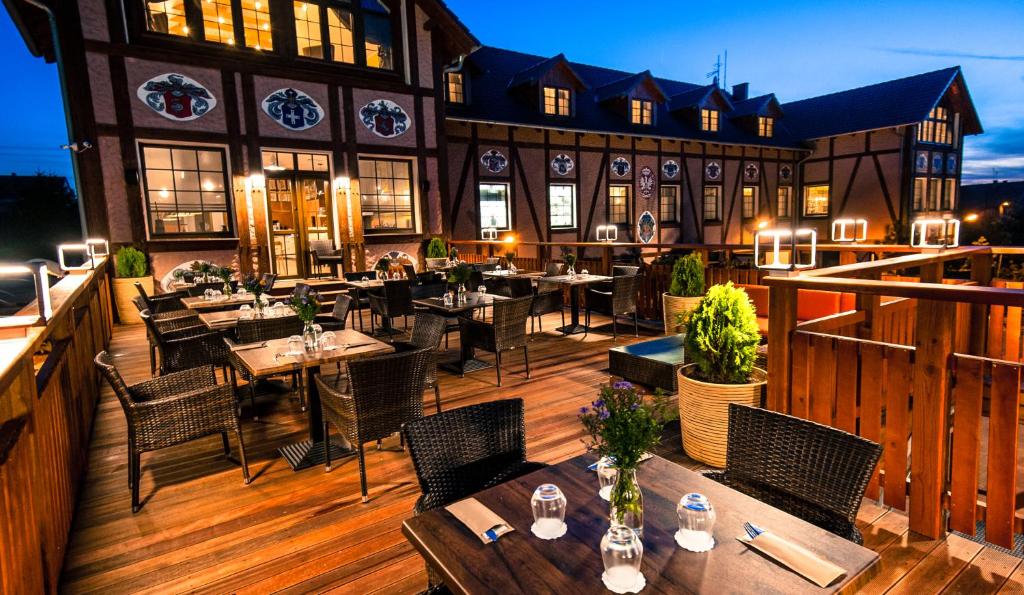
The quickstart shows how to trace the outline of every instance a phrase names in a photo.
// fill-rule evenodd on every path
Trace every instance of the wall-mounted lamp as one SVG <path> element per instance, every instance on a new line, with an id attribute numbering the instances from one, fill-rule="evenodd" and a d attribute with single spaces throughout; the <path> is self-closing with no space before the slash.
<path id="1" fill-rule="evenodd" d="M 88 238 L 85 243 L 90 249 L 90 254 L 92 258 L 109 256 L 109 243 L 106 239 L 100 238 Z"/>
<path id="2" fill-rule="evenodd" d="M 481 240 L 488 240 L 492 241 L 497 240 L 498 234 L 497 229 L 493 227 L 490 227 L 481 229 Z"/>
<path id="3" fill-rule="evenodd" d="M 756 226 L 758 230 L 762 230 L 767 228 L 769 224 L 769 221 L 765 220 L 761 219 L 763 220 L 758 221 L 757 226 Z"/>
<path id="4" fill-rule="evenodd" d="M 596 229 L 596 241 L 615 242 L 617 239 L 617 225 L 599 225 Z"/>
<path id="5" fill-rule="evenodd" d="M 934 218 L 936 219 L 918 219 L 913 222 L 911 233 L 911 247 L 933 249 L 954 248 L 959 246 L 960 220 L 951 218 L 947 219 Z"/>
<path id="6" fill-rule="evenodd" d="M 261 174 L 252 174 L 247 178 L 247 182 L 252 190 L 256 190 L 263 191 L 266 187 L 265 177 Z"/>
<path id="7" fill-rule="evenodd" d="M 503 238 L 503 242 L 507 244 L 511 244 L 515 242 L 515 236 L 512 234 L 508 234 Z"/>
<path id="8" fill-rule="evenodd" d="M 45 263 L 31 263 L 22 265 L 0 265 L 0 277 L 20 277 L 32 275 L 34 282 L 39 319 L 46 323 L 52 316 L 52 306 L 51 302 L 48 269 Z"/>
<path id="9" fill-rule="evenodd" d="M 767 229 L 756 232 L 754 242 L 754 260 L 757 268 L 772 270 L 792 270 L 816 267 L 816 231 L 812 229 L 798 229 L 794 232 L 790 229 Z M 794 238 L 797 242 L 810 243 L 810 257 L 808 262 L 799 262 L 799 250 L 794 244 Z M 771 251 L 765 252 L 761 250 L 762 243 L 769 245 Z M 764 263 L 760 256 L 764 254 Z"/>
<path id="10" fill-rule="evenodd" d="M 867 237 L 867 227 L 868 223 L 866 219 L 859 219 L 846 218 L 834 220 L 832 224 L 831 237 L 832 242 L 837 243 L 852 243 L 865 241 Z"/>
<path id="11" fill-rule="evenodd" d="M 90 245 L 83 243 L 75 243 L 73 244 L 62 244 L 58 245 L 58 263 L 62 271 L 73 271 L 90 270 L 95 268 L 95 264 Z M 68 265 L 65 258 L 65 254 L 81 254 L 83 259 L 82 265 Z"/>
<path id="12" fill-rule="evenodd" d="M 980 218 L 979 214 L 975 213 L 968 213 L 963 219 L 964 222 L 971 223 L 977 222 Z"/>

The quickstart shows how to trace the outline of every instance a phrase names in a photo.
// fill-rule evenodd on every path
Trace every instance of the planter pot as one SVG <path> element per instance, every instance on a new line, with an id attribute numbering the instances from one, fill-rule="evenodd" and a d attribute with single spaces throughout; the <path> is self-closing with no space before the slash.
<path id="1" fill-rule="evenodd" d="M 142 322 L 137 309 L 131 299 L 139 294 L 134 285 L 137 282 L 141 283 L 148 295 L 154 295 L 154 281 L 152 276 L 137 278 L 112 278 L 112 284 L 118 317 L 122 324 L 141 324 Z"/>
<path id="2" fill-rule="evenodd" d="M 730 403 L 760 406 L 764 386 L 768 383 L 766 371 L 755 367 L 751 374 L 752 382 L 745 384 L 713 384 L 690 378 L 687 373 L 695 369 L 695 363 L 682 367 L 679 373 L 678 401 L 683 447 L 687 455 L 696 460 L 715 467 L 724 468 L 726 463 L 728 424 L 728 409 Z"/>
<path id="3" fill-rule="evenodd" d="M 677 316 L 693 310 L 700 302 L 704 296 L 690 297 L 673 296 L 666 292 L 662 294 L 663 310 L 663 316 L 665 328 L 665 334 L 677 334 L 683 331 L 682 326 L 677 324 Z"/>

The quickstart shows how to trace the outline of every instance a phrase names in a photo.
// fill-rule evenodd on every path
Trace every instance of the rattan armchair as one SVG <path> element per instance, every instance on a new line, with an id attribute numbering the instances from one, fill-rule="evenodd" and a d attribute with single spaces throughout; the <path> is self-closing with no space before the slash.
<path id="1" fill-rule="evenodd" d="M 559 262 L 550 262 L 546 264 L 545 275 L 546 277 L 559 276 L 563 274 L 563 264 Z"/>
<path id="2" fill-rule="evenodd" d="M 346 329 L 347 319 L 354 303 L 351 296 L 338 294 L 335 298 L 335 302 L 330 313 L 325 313 L 317 314 L 314 321 L 326 331 L 342 330 Z"/>
<path id="3" fill-rule="evenodd" d="M 279 318 L 262 318 L 245 320 L 239 319 L 235 330 L 238 343 L 242 345 L 289 337 L 293 335 L 300 335 L 303 331 L 303 322 L 296 316 L 287 316 Z M 255 402 L 256 394 L 256 382 L 264 377 L 255 377 L 251 375 L 232 349 L 234 345 L 226 339 L 228 347 L 227 358 L 231 365 L 232 375 L 232 385 L 237 389 L 237 376 L 248 382 L 249 400 L 254 422 L 259 420 Z M 299 394 L 300 407 L 305 411 L 304 397 L 300 389 Z M 292 373 L 293 381 L 296 373 Z"/>
<path id="4" fill-rule="evenodd" d="M 334 424 L 357 449 L 362 502 L 369 502 L 365 466 L 363 443 L 382 439 L 402 430 L 403 424 L 421 418 L 423 414 L 423 394 L 427 371 L 433 360 L 433 347 L 411 351 L 355 360 L 348 363 L 348 376 L 339 375 L 331 377 L 317 376 L 316 381 L 320 391 L 325 436 L 329 441 L 329 425 Z M 331 471 L 330 451 L 328 447 L 325 471 Z"/>
<path id="5" fill-rule="evenodd" d="M 141 454 L 214 434 L 221 434 L 225 456 L 231 456 L 227 433 L 232 431 L 238 440 L 240 458 L 245 484 L 250 482 L 242 433 L 235 407 L 235 398 L 231 385 L 217 385 L 213 366 L 206 366 L 177 372 L 129 386 L 124 381 L 108 353 L 104 350 L 95 357 L 95 364 L 114 390 L 125 414 L 128 427 L 129 469 L 128 473 L 133 514 L 141 508 L 139 501 L 139 487 L 141 475 Z"/>
<path id="6" fill-rule="evenodd" d="M 162 330 L 157 324 L 148 311 L 142 311 L 140 316 L 147 327 L 147 331 L 155 338 L 159 355 L 158 371 L 161 375 L 197 367 L 209 365 L 226 369 L 228 362 L 227 355 L 228 349 L 219 332 L 208 329 L 204 326 L 192 326 L 176 330 Z"/>
<path id="7" fill-rule="evenodd" d="M 595 289 L 589 289 L 586 294 L 585 326 L 589 329 L 591 312 L 596 311 L 609 315 L 612 319 L 613 333 L 613 338 L 617 340 L 617 317 L 632 315 L 634 326 L 634 335 L 638 336 L 637 298 L 642 278 L 640 275 L 620 275 L 613 277 L 611 291 L 603 291 Z"/>
<path id="8" fill-rule="evenodd" d="M 539 325 L 540 331 L 543 332 L 543 316 L 550 313 L 560 313 L 563 327 L 566 325 L 563 304 L 563 292 L 558 286 L 550 287 L 546 287 L 554 284 L 541 282 L 531 304 L 530 312 L 531 320 L 531 337 L 535 332 L 535 324 Z"/>
<path id="9" fill-rule="evenodd" d="M 495 353 L 496 365 L 497 385 L 501 387 L 501 372 L 502 352 L 522 348 L 526 370 L 526 377 L 530 378 L 530 373 L 526 331 L 526 320 L 529 315 L 533 296 L 528 296 L 523 298 L 496 300 L 493 304 L 492 322 L 488 323 L 480 320 L 465 318 L 459 318 L 461 342 L 467 346 Z"/>
<path id="10" fill-rule="evenodd" d="M 151 315 L 158 329 L 162 332 L 170 332 L 192 327 L 201 327 L 202 323 L 196 312 L 185 309 L 173 310 Z M 147 339 L 149 344 L 150 370 L 151 375 L 156 375 L 157 369 L 156 364 L 157 344 L 157 338 L 147 325 Z M 140 295 L 132 297 L 132 302 L 140 313 L 148 310 L 146 300 Z"/>
<path id="11" fill-rule="evenodd" d="M 142 284 L 137 281 L 134 286 L 145 304 L 145 308 L 155 314 L 161 314 L 166 312 L 182 310 L 181 298 L 189 296 L 187 292 L 181 291 L 153 296 L 149 296 Z"/>
<path id="12" fill-rule="evenodd" d="M 371 314 L 370 318 L 371 324 L 371 332 L 374 332 L 374 315 L 382 318 L 382 328 L 384 332 L 393 334 L 397 332 L 391 326 L 391 320 L 402 316 L 405 320 L 405 328 L 408 329 L 408 316 L 416 313 L 413 306 L 411 293 L 412 283 L 408 280 L 400 279 L 398 280 L 387 280 L 383 282 L 383 293 L 369 292 L 368 296 Z"/>
<path id="13" fill-rule="evenodd" d="M 313 240 L 309 241 L 309 251 L 313 274 L 320 278 L 322 277 L 322 269 L 325 265 L 334 273 L 339 265 L 343 262 L 342 255 L 342 250 L 334 248 L 333 241 L 329 240 Z"/>
<path id="14" fill-rule="evenodd" d="M 198 283 L 190 287 L 185 290 L 189 297 L 200 297 L 204 296 L 206 290 L 211 289 L 217 291 L 222 291 L 224 283 L 222 282 L 205 282 L 203 283 Z"/>
<path id="15" fill-rule="evenodd" d="M 438 362 L 438 350 L 441 340 L 445 336 L 447 328 L 447 321 L 443 316 L 423 311 L 418 311 L 415 316 L 413 329 L 409 341 L 398 341 L 391 343 L 397 352 L 407 352 L 427 348 L 431 349 L 432 360 L 427 370 L 425 389 L 433 389 L 435 398 L 437 412 L 441 412 L 441 398 L 437 374 Z"/>
<path id="16" fill-rule="evenodd" d="M 277 278 L 277 274 L 273 273 L 262 273 L 261 279 L 265 286 L 263 291 L 267 294 L 272 290 Z"/>
<path id="17" fill-rule="evenodd" d="M 881 446 L 871 441 L 831 427 L 768 410 L 730 403 L 726 470 L 704 473 L 708 477 L 856 543 L 862 544 L 864 539 L 854 523 L 866 487 L 882 451 Z"/>

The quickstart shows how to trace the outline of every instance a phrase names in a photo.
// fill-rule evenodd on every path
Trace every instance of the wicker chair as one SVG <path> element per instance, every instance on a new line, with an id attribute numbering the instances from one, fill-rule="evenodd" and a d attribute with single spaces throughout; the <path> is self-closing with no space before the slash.
<path id="1" fill-rule="evenodd" d="M 277 274 L 271 273 L 264 273 L 261 278 L 265 285 L 264 293 L 268 294 L 272 290 L 277 278 Z"/>
<path id="2" fill-rule="evenodd" d="M 363 443 L 380 440 L 402 430 L 403 424 L 423 417 L 423 393 L 428 369 L 434 361 L 433 347 L 416 350 L 350 361 L 348 376 L 340 375 L 331 377 L 317 376 L 316 381 L 320 391 L 325 437 L 329 437 L 329 424 L 333 423 L 357 449 L 362 502 L 369 502 L 367 487 Z M 325 470 L 331 471 L 330 451 L 326 448 L 327 454 Z"/>
<path id="3" fill-rule="evenodd" d="M 412 301 L 411 291 L 412 285 L 409 280 L 399 279 L 401 280 L 388 280 L 383 282 L 383 294 L 372 292 L 368 293 L 371 315 L 371 332 L 374 332 L 374 316 L 380 316 L 383 324 L 383 319 L 391 320 L 398 317 L 405 317 L 405 328 L 408 329 L 408 316 L 415 313 Z M 392 334 L 398 333 L 392 329 Z"/>
<path id="4" fill-rule="evenodd" d="M 353 315 L 353 326 L 355 329 L 355 317 L 359 315 L 359 324 L 360 332 L 362 329 L 362 308 L 369 306 L 368 292 L 363 291 L 353 288 L 349 290 L 349 295 L 353 297 L 353 307 L 357 310 Z M 376 275 L 374 271 L 357 271 L 355 272 L 346 272 L 342 274 L 343 278 L 347 281 L 360 281 L 365 277 L 369 279 L 374 279 Z"/>
<path id="5" fill-rule="evenodd" d="M 341 250 L 334 248 L 332 240 L 311 240 L 309 243 L 309 250 L 311 261 L 313 271 L 317 278 L 322 278 L 322 267 L 326 266 L 330 269 L 338 266 Z"/>
<path id="6" fill-rule="evenodd" d="M 496 365 L 497 385 L 501 387 L 501 356 L 502 352 L 518 348 L 523 348 L 527 379 L 530 375 L 526 331 L 526 320 L 529 315 L 533 296 L 496 301 L 493 305 L 493 323 L 488 323 L 478 320 L 459 317 L 460 333 L 463 344 L 495 353 Z"/>
<path id="7" fill-rule="evenodd" d="M 437 413 L 441 413 L 441 398 L 437 374 L 438 360 L 438 350 L 442 338 L 446 335 L 447 325 L 445 317 L 427 312 L 420 311 L 415 314 L 413 329 L 409 341 L 398 341 L 391 343 L 397 352 L 406 352 L 427 348 L 431 348 L 432 361 L 427 370 L 425 389 L 433 389 L 435 397 Z"/>
<path id="8" fill-rule="evenodd" d="M 139 490 L 141 471 L 140 461 L 142 452 L 149 452 L 218 433 L 222 438 L 225 456 L 231 456 L 227 433 L 232 431 L 238 440 L 240 458 L 245 484 L 250 483 L 242 433 L 235 407 L 235 397 L 230 385 L 217 385 L 213 367 L 208 366 L 185 370 L 129 386 L 124 381 L 108 353 L 104 351 L 95 356 L 94 363 L 114 390 L 125 414 L 128 427 L 129 449 L 129 483 L 133 513 L 140 511 Z"/>
<path id="9" fill-rule="evenodd" d="M 183 291 L 163 294 L 156 296 L 149 296 L 141 283 L 137 282 L 133 284 L 149 311 L 155 314 L 161 314 L 166 312 L 182 310 L 181 298 L 188 296 L 188 293 Z"/>
<path id="10" fill-rule="evenodd" d="M 146 326 L 148 331 L 155 339 L 160 356 L 158 371 L 162 375 L 197 367 L 209 365 L 226 369 L 228 362 L 228 348 L 219 332 L 210 330 L 203 326 L 192 326 L 176 330 L 162 330 L 147 310 L 139 313 Z"/>
<path id="11" fill-rule="evenodd" d="M 301 334 L 303 330 L 303 323 L 296 315 L 278 318 L 267 318 L 244 320 L 237 320 L 236 335 L 239 344 L 246 344 L 267 341 Z M 259 420 L 255 403 L 256 393 L 256 382 L 264 377 L 255 377 L 251 375 L 234 352 L 230 349 L 227 356 L 232 368 L 232 385 L 237 389 L 237 379 L 236 374 L 248 383 L 250 405 L 254 422 Z M 305 411 L 304 397 L 299 390 L 299 397 L 301 409 Z M 296 373 L 292 373 L 293 381 Z M 228 342 L 229 348 L 232 343 Z"/>
<path id="12" fill-rule="evenodd" d="M 180 310 L 173 310 L 151 315 L 158 329 L 162 332 L 169 332 L 194 327 L 201 327 L 202 323 L 196 312 L 185 309 Z M 156 365 L 157 339 L 147 326 L 147 339 L 149 343 L 150 367 L 150 375 L 156 375 L 157 369 Z M 148 311 L 146 300 L 141 295 L 132 297 L 133 303 L 139 312 Z"/>
<path id="13" fill-rule="evenodd" d="M 631 276 L 639 274 L 640 267 L 632 265 L 616 265 L 612 267 L 612 271 L 613 276 Z"/>
<path id="14" fill-rule="evenodd" d="M 519 277 L 512 277 L 505 279 L 508 296 L 509 298 L 518 298 L 535 295 L 532 282 L 529 278 Z"/>
<path id="15" fill-rule="evenodd" d="M 533 299 L 530 310 L 531 322 L 531 337 L 535 332 L 535 322 L 539 327 L 541 332 L 543 332 L 543 316 L 550 313 L 560 313 L 562 321 L 562 326 L 565 326 L 565 315 L 563 305 L 563 292 L 557 286 L 551 289 L 544 289 L 543 285 L 554 285 L 551 283 L 541 283 L 536 294 Z"/>
<path id="16" fill-rule="evenodd" d="M 320 324 L 324 331 L 345 330 L 346 328 L 347 319 L 353 306 L 353 300 L 351 296 L 338 294 L 335 298 L 335 302 L 333 307 L 331 313 L 316 314 L 315 323 Z"/>
<path id="17" fill-rule="evenodd" d="M 861 545 L 864 539 L 854 523 L 866 487 L 881 453 L 881 446 L 869 440 L 823 425 L 768 410 L 730 403 L 728 434 L 727 463 L 725 471 L 705 472 L 705 476 L 731 487 Z"/>
<path id="18" fill-rule="evenodd" d="M 403 264 L 402 267 L 406 276 L 408 280 L 412 281 L 416 280 L 417 276 L 416 270 L 414 265 L 408 264 Z"/>
<path id="19" fill-rule="evenodd" d="M 185 290 L 189 297 L 202 297 L 207 289 L 212 289 L 220 292 L 223 288 L 223 282 L 206 282 L 204 283 L 198 283 L 190 287 Z"/>
<path id="20" fill-rule="evenodd" d="M 634 334 L 638 337 L 637 297 L 642 277 L 638 275 L 621 275 L 612 278 L 612 287 L 610 292 L 593 289 L 589 289 L 586 294 L 585 325 L 589 329 L 591 312 L 595 311 L 607 314 L 612 318 L 613 332 L 613 339 L 617 339 L 617 317 L 623 315 L 632 315 L 634 324 Z"/>
<path id="21" fill-rule="evenodd" d="M 545 275 L 546 277 L 559 276 L 563 273 L 563 264 L 559 262 L 549 262 L 546 266 Z"/>

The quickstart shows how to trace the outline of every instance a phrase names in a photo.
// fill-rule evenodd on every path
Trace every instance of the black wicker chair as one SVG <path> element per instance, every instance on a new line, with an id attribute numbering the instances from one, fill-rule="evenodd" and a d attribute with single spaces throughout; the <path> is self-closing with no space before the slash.
<path id="1" fill-rule="evenodd" d="M 149 296 L 142 284 L 138 282 L 133 284 L 149 311 L 154 314 L 160 314 L 173 311 L 179 311 L 183 309 L 181 298 L 188 297 L 188 292 L 182 291 L 162 294 L 154 296 Z"/>
<path id="2" fill-rule="evenodd" d="M 203 325 L 196 312 L 185 309 L 180 310 L 172 310 L 150 315 L 161 332 L 169 332 L 194 327 L 202 327 Z M 147 339 L 149 344 L 150 370 L 151 375 L 156 375 L 157 369 L 156 365 L 157 339 L 147 325 Z M 148 311 L 146 300 L 140 295 L 132 297 L 132 301 L 139 312 Z"/>
<path id="3" fill-rule="evenodd" d="M 427 370 L 425 389 L 433 389 L 435 397 L 437 412 L 441 412 L 441 398 L 437 374 L 438 360 L 438 350 L 441 340 L 446 334 L 448 324 L 445 318 L 439 315 L 427 312 L 419 311 L 415 315 L 413 328 L 410 339 L 406 341 L 397 341 L 392 343 L 397 353 L 429 348 L 432 350 L 432 361 Z"/>
<path id="4" fill-rule="evenodd" d="M 545 274 L 544 276 L 548 277 L 555 276 L 559 276 L 563 274 L 563 264 L 559 262 L 549 262 L 546 266 Z"/>
<path id="5" fill-rule="evenodd" d="M 212 289 L 216 291 L 221 291 L 223 288 L 223 282 L 206 282 L 202 283 L 198 283 L 190 287 L 185 290 L 189 297 L 202 297 L 207 289 Z"/>
<path id="6" fill-rule="evenodd" d="M 862 544 L 864 539 L 854 523 L 866 487 L 882 451 L 882 447 L 871 441 L 834 428 L 768 410 L 730 403 L 726 470 L 703 473 L 708 477 L 856 543 Z"/>
<path id="7" fill-rule="evenodd" d="M 323 274 L 323 267 L 326 266 L 332 271 L 341 264 L 341 250 L 334 248 L 332 240 L 311 240 L 309 243 L 309 250 L 313 273 L 317 278 L 321 278 Z"/>
<path id="8" fill-rule="evenodd" d="M 608 315 L 612 318 L 613 338 L 617 340 L 617 316 L 632 315 L 634 326 L 634 335 L 638 336 L 637 298 L 642 277 L 638 275 L 620 275 L 613 277 L 611 291 L 603 291 L 595 289 L 589 289 L 586 294 L 585 324 L 589 330 L 591 311 L 597 311 Z"/>
<path id="9" fill-rule="evenodd" d="M 409 280 L 400 279 L 398 280 L 388 280 L 383 282 L 383 293 L 368 292 L 371 315 L 371 334 L 375 330 L 375 316 L 380 316 L 382 320 L 382 331 L 387 334 L 396 334 L 400 332 L 391 327 L 391 320 L 398 317 L 404 317 L 405 328 L 408 329 L 408 316 L 416 313 L 413 306 L 411 293 L 412 285 Z"/>
<path id="10" fill-rule="evenodd" d="M 346 330 L 347 319 L 354 303 L 351 296 L 338 294 L 335 298 L 335 302 L 330 313 L 316 314 L 315 323 L 320 324 L 324 331 Z"/>
<path id="11" fill-rule="evenodd" d="M 239 344 L 245 344 L 254 343 L 289 337 L 293 335 L 300 335 L 303 331 L 303 323 L 296 315 L 278 318 L 265 318 L 245 320 L 238 320 L 236 328 L 236 336 Z M 237 388 L 237 375 L 247 382 L 253 421 L 259 420 L 255 402 L 257 381 L 263 378 L 252 376 L 238 358 L 234 351 L 229 350 L 227 356 L 232 368 L 232 385 Z M 304 395 L 298 390 L 301 409 L 305 411 Z M 293 381 L 296 377 L 296 373 L 292 373 Z M 228 342 L 229 349 L 234 345 Z"/>
<path id="12" fill-rule="evenodd" d="M 272 290 L 277 278 L 277 274 L 271 273 L 264 273 L 261 278 L 265 285 L 264 293 L 268 294 Z"/>
<path id="13" fill-rule="evenodd" d="M 507 297 L 514 298 L 518 298 L 535 295 L 531 279 L 523 277 L 511 277 L 506 279 Z"/>
<path id="14" fill-rule="evenodd" d="M 411 281 L 415 281 L 417 279 L 417 275 L 416 270 L 414 265 L 408 264 L 403 264 L 402 267 L 407 279 Z"/>
<path id="15" fill-rule="evenodd" d="M 433 347 L 411 351 L 355 360 L 348 363 L 348 374 L 329 377 L 318 375 L 316 379 L 320 392 L 325 437 L 329 437 L 329 424 L 333 423 L 357 449 L 362 502 L 369 502 L 365 469 L 363 443 L 382 439 L 402 430 L 403 424 L 423 417 L 423 393 L 428 369 L 434 360 Z M 330 452 L 327 448 L 326 471 L 331 471 Z"/>
<path id="16" fill-rule="evenodd" d="M 147 310 L 139 313 L 149 332 L 155 339 L 160 356 L 158 370 L 161 375 L 207 365 L 211 365 L 226 370 L 228 363 L 228 348 L 219 332 L 208 329 L 204 326 L 192 326 L 176 330 L 162 330 Z"/>
<path id="17" fill-rule="evenodd" d="M 530 314 L 531 318 L 531 337 L 535 332 L 535 324 L 539 326 L 540 331 L 543 332 L 543 316 L 550 313 L 560 313 L 563 327 L 566 325 L 565 320 L 565 314 L 563 306 L 563 292 L 557 285 L 552 288 L 545 288 L 554 284 L 541 282 L 531 304 Z"/>
<path id="18" fill-rule="evenodd" d="M 501 372 L 502 352 L 519 348 L 523 349 L 526 372 L 526 378 L 530 378 L 530 373 L 526 331 L 526 320 L 529 315 L 533 296 L 502 300 L 493 302 L 492 323 L 459 317 L 461 342 L 465 345 L 494 353 L 496 358 L 497 385 L 501 387 Z"/>
<path id="19" fill-rule="evenodd" d="M 639 274 L 640 267 L 632 265 L 616 265 L 612 267 L 612 271 L 613 276 L 630 276 Z"/>
<path id="20" fill-rule="evenodd" d="M 250 483 L 243 438 L 235 407 L 235 397 L 230 384 L 217 385 L 213 367 L 208 366 L 185 370 L 129 386 L 124 381 L 108 353 L 104 351 L 95 356 L 94 363 L 112 387 L 124 411 L 128 427 L 129 451 L 128 473 L 133 513 L 140 511 L 139 490 L 141 471 L 141 454 L 175 445 L 213 434 L 221 434 L 225 456 L 231 456 L 227 433 L 232 431 L 238 440 L 240 460 L 245 484 Z"/>

